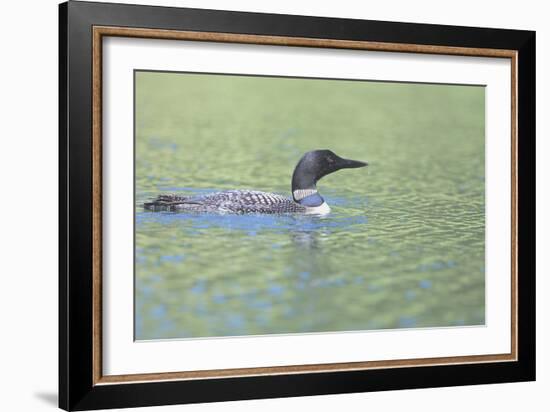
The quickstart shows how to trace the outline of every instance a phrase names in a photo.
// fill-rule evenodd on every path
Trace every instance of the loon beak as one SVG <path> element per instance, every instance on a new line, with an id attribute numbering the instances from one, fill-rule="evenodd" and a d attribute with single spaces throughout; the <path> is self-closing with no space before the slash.
<path id="1" fill-rule="evenodd" d="M 339 163 L 340 168 L 358 168 L 367 166 L 368 164 L 367 162 L 357 161 L 358 160 L 345 159 L 341 158 L 341 160 Z"/>

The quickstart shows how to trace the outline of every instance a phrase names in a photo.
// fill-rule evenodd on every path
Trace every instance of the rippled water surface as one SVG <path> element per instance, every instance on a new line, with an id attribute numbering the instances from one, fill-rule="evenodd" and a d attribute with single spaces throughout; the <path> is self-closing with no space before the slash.
<path id="1" fill-rule="evenodd" d="M 317 80 L 136 72 L 136 107 L 135 322 L 137 339 L 177 338 L 467 325 L 484 324 L 484 208 L 484 87 Z M 256 189 L 289 195 L 292 170 L 304 151 L 329 148 L 341 156 L 369 162 L 369 168 L 342 170 L 320 180 L 318 188 L 333 210 L 328 216 L 221 215 L 145 212 L 141 203 L 160 193 L 203 194 L 225 189 Z"/>

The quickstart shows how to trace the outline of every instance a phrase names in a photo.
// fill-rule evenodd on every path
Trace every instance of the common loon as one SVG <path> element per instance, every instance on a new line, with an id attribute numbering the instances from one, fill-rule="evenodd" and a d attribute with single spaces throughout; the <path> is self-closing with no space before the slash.
<path id="1" fill-rule="evenodd" d="M 292 199 L 276 194 L 250 190 L 230 190 L 199 196 L 182 196 L 175 194 L 162 194 L 150 202 L 144 203 L 144 209 L 152 211 L 180 211 L 214 213 L 253 214 L 251 213 L 270 214 L 301 213 L 310 214 L 326 214 L 330 212 L 330 208 L 318 192 L 316 185 L 317 181 L 329 174 L 344 168 L 357 168 L 367 166 L 366 162 L 341 158 L 330 150 L 315 150 L 305 153 L 295 167 L 292 178 Z"/>

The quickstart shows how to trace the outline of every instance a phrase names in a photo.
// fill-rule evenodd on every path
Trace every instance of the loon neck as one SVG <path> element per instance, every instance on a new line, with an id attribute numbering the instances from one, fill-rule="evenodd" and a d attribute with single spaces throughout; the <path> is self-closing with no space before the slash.
<path id="1" fill-rule="evenodd" d="M 303 160 L 301 160 L 295 168 L 292 178 L 292 193 L 294 201 L 302 205 L 310 207 L 319 206 L 324 202 L 323 198 L 319 195 L 316 185 L 317 181 L 317 177 L 304 166 Z"/>
<path id="2" fill-rule="evenodd" d="M 317 207 L 323 204 L 324 200 L 318 192 L 316 187 L 305 189 L 297 189 L 293 190 L 293 197 L 294 201 L 304 206 L 309 207 Z"/>

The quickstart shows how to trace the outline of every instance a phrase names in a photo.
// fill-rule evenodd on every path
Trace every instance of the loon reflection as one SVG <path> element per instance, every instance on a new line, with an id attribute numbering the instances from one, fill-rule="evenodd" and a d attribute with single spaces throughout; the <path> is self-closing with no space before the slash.
<path id="1" fill-rule="evenodd" d="M 281 214 L 294 213 L 323 215 L 330 213 L 330 208 L 318 191 L 316 184 L 324 176 L 345 168 L 357 168 L 367 166 L 366 162 L 341 158 L 330 150 L 314 150 L 304 154 L 295 167 L 292 178 L 292 199 L 278 194 L 249 190 L 228 190 L 200 196 L 183 196 L 175 194 L 162 194 L 152 201 L 144 203 L 144 209 L 152 211 L 175 211 L 207 213 L 257 214 Z"/>

